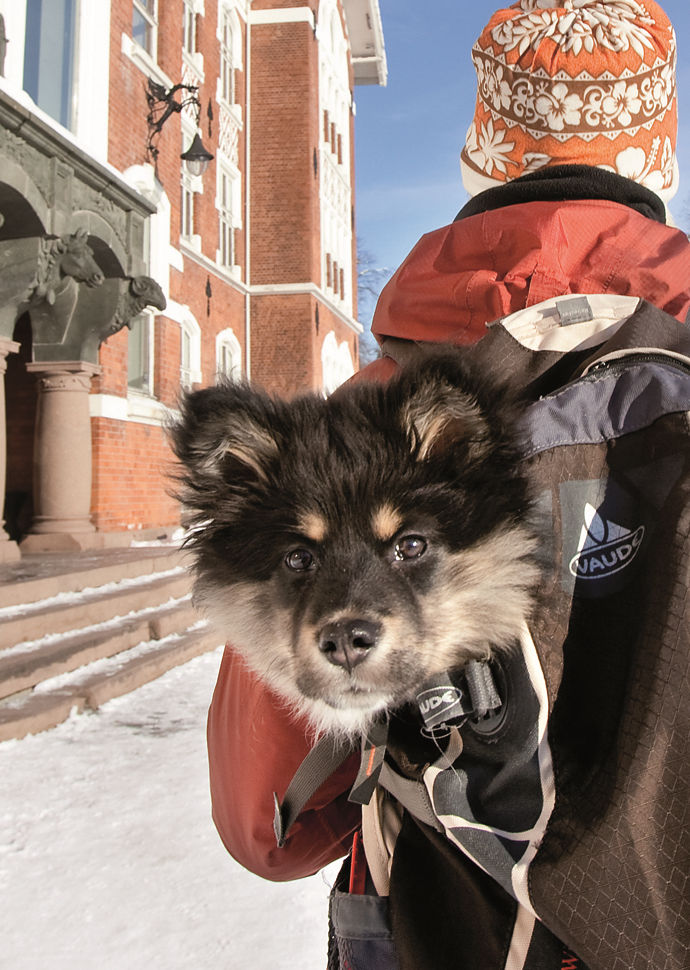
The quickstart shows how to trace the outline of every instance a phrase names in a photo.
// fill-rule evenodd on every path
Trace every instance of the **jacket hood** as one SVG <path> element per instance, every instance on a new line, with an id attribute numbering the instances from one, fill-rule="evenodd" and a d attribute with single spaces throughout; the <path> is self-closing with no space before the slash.
<path id="1" fill-rule="evenodd" d="M 486 324 L 508 314 L 562 294 L 608 293 L 641 297 L 685 323 L 690 307 L 690 243 L 686 234 L 647 217 L 628 206 L 606 200 L 534 201 L 480 212 L 423 236 L 382 291 L 371 328 L 378 340 L 387 336 L 436 342 L 472 343 L 484 335 Z"/>

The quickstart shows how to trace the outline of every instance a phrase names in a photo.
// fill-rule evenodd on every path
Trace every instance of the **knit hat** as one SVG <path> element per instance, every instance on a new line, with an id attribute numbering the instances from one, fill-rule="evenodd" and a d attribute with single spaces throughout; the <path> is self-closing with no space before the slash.
<path id="1" fill-rule="evenodd" d="M 578 164 L 598 166 L 643 184 L 667 202 L 677 191 L 678 173 L 675 151 L 677 130 L 676 41 L 672 24 L 655 0 L 522 0 L 494 14 L 473 48 L 472 56 L 479 82 L 474 118 L 460 158 L 464 185 L 471 196 L 549 165 Z"/>

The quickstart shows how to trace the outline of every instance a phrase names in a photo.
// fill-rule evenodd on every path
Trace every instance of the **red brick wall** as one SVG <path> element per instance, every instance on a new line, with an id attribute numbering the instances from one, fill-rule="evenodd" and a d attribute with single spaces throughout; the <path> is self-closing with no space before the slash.
<path id="1" fill-rule="evenodd" d="M 251 229 L 252 247 L 251 280 L 253 284 L 320 281 L 319 216 L 318 202 L 319 178 L 314 168 L 314 152 L 318 152 L 319 135 L 318 120 L 318 46 L 309 23 L 257 24 L 252 27 L 251 182 Z"/>
<path id="2" fill-rule="evenodd" d="M 287 396 L 306 389 L 320 389 L 323 385 L 321 356 L 323 341 L 329 332 L 334 332 L 338 343 L 347 343 L 355 368 L 358 364 L 358 336 L 334 313 L 323 303 L 310 294 L 296 294 L 291 296 L 277 295 L 255 296 L 252 300 L 252 379 L 269 390 Z"/>
<path id="3" fill-rule="evenodd" d="M 92 420 L 92 439 L 94 470 L 92 490 L 92 518 L 99 532 L 133 531 L 167 525 L 175 525 L 180 521 L 177 503 L 166 492 L 171 486 L 169 476 L 173 460 L 163 430 L 156 426 L 98 418 Z"/>
<path id="4" fill-rule="evenodd" d="M 309 23 L 253 25 L 251 65 L 251 213 L 243 212 L 243 228 L 235 231 L 235 259 L 246 283 L 246 234 L 251 231 L 251 284 L 321 283 L 320 248 L 319 175 L 314 170 L 314 153 L 319 147 L 318 44 Z M 188 307 L 201 329 L 201 362 L 204 384 L 212 383 L 216 368 L 216 334 L 231 327 L 244 352 L 246 297 L 241 285 L 234 285 L 213 267 L 220 239 L 216 206 L 217 165 L 215 159 L 203 177 L 203 193 L 195 195 L 195 233 L 201 237 L 201 253 L 195 257 L 180 242 L 181 130 L 179 113 L 167 120 L 158 141 L 157 175 L 171 203 L 170 246 L 181 250 L 185 270 L 170 269 L 170 298 L 182 307 Z M 172 456 L 159 424 L 96 418 L 92 420 L 94 463 L 92 513 L 97 529 L 110 533 L 174 525 L 178 518 L 177 504 L 168 494 L 167 470 Z M 251 344 L 252 378 L 287 396 L 300 389 L 321 387 L 321 348 L 325 334 L 334 329 L 339 343 L 346 339 L 356 360 L 356 336 L 312 294 L 286 295 L 251 296 Z M 147 162 L 146 75 L 122 53 L 122 35 L 131 36 L 132 0 L 112 0 L 109 119 L 109 162 L 121 170 Z M 197 17 L 197 46 L 204 56 L 204 80 L 199 92 L 201 107 L 200 127 L 205 146 L 217 156 L 220 114 L 216 96 L 221 53 L 217 38 L 217 2 L 207 0 L 204 17 Z M 180 390 L 180 323 L 162 313 L 155 317 L 155 398 L 174 408 Z M 158 66 L 175 84 L 182 79 L 182 0 L 159 2 Z M 102 375 L 93 381 L 93 392 L 127 398 L 127 330 L 111 338 L 101 349 Z M 235 90 L 245 126 L 239 136 L 239 167 L 244 172 L 247 141 L 246 43 L 243 37 L 243 69 L 235 73 Z M 295 7 L 295 0 L 254 0 L 254 10 Z M 319 4 L 312 0 L 308 4 L 316 14 Z M 209 123 L 207 108 L 210 100 L 213 116 Z M 247 194 L 242 184 L 242 205 Z"/>
<path id="5" fill-rule="evenodd" d="M 253 296 L 252 301 L 252 346 L 251 367 L 252 379 L 266 388 L 277 393 L 289 395 L 300 389 L 315 387 L 319 377 L 313 358 L 313 344 L 315 332 L 315 312 L 316 302 L 310 294 L 286 297 L 281 295 Z"/>
<path id="6" fill-rule="evenodd" d="M 103 393 L 123 397 L 127 394 L 127 354 L 129 330 L 125 328 L 110 338 L 100 347 L 99 360 L 102 370 L 101 375 L 92 379 L 92 393 Z"/>
<path id="7" fill-rule="evenodd" d="M 131 36 L 132 28 L 132 3 L 127 0 L 113 0 L 111 10 L 109 120 L 109 162 L 122 171 L 134 164 L 143 164 L 146 160 L 147 126 L 146 122 L 147 110 L 145 94 L 146 78 L 122 53 L 122 35 Z M 175 118 L 168 123 L 174 127 Z"/>

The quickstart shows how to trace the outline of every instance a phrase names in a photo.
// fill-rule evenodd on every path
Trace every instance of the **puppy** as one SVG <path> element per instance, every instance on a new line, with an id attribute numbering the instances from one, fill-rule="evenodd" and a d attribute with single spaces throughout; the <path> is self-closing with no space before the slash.
<path id="1" fill-rule="evenodd" d="M 313 393 L 286 402 L 244 383 L 229 383 L 192 393 L 182 401 L 180 421 L 172 428 L 172 444 L 182 466 L 180 496 L 188 511 L 196 567 L 195 600 L 260 678 L 310 720 L 317 731 L 353 735 L 364 733 L 378 714 L 406 705 L 433 676 L 511 647 L 530 612 L 538 577 L 538 537 L 533 526 L 528 483 L 520 467 L 520 440 L 515 430 L 519 409 L 515 395 L 486 381 L 455 351 L 443 350 L 404 368 L 388 384 L 353 382 L 326 399 Z"/>

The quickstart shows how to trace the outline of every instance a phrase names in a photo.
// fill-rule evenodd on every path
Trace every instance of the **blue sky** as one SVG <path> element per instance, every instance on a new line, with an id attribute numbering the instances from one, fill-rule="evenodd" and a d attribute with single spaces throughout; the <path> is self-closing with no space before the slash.
<path id="1" fill-rule="evenodd" d="M 389 71 L 388 87 L 357 87 L 356 92 L 356 151 L 357 233 L 361 243 L 374 257 L 376 265 L 394 270 L 423 233 L 451 222 L 467 198 L 460 176 L 459 155 L 473 112 L 477 81 L 470 57 L 470 49 L 497 5 L 463 0 L 380 0 Z M 681 122 L 678 147 L 681 180 L 679 192 L 671 207 L 677 222 L 690 229 L 690 5 L 687 0 L 666 0 L 662 5 L 676 28 L 679 50 L 678 79 Z"/>

